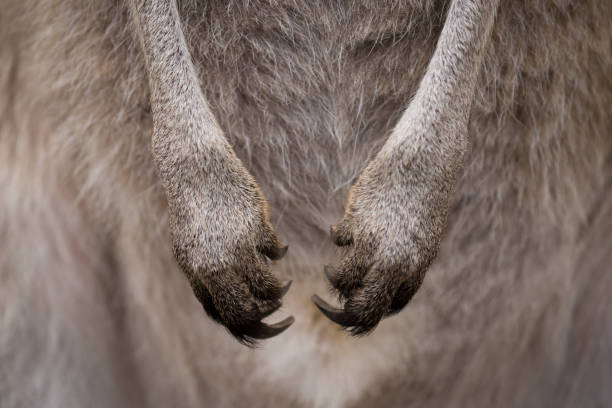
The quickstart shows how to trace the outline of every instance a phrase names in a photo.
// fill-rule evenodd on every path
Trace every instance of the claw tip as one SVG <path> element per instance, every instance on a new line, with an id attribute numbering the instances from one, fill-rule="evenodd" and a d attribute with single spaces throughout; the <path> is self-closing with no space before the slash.
<path id="1" fill-rule="evenodd" d="M 286 294 L 289 290 L 292 284 L 292 280 L 290 280 L 286 285 L 281 288 L 280 292 L 280 296 L 282 297 L 286 295 Z"/>
<path id="2" fill-rule="evenodd" d="M 349 314 L 342 309 L 337 308 L 332 306 L 315 294 L 311 298 L 316 307 L 330 320 L 335 323 L 342 326 L 347 327 L 355 326 L 353 319 Z"/>
<path id="3" fill-rule="evenodd" d="M 281 257 L 285 255 L 287 253 L 289 246 L 287 245 L 285 246 L 280 249 Z"/>
<path id="4" fill-rule="evenodd" d="M 284 331 L 293 324 L 295 320 L 293 316 L 289 316 L 281 321 L 270 325 L 260 322 L 255 326 L 245 332 L 245 335 L 254 339 L 265 339 L 273 337 L 278 335 Z"/>
<path id="5" fill-rule="evenodd" d="M 324 273 L 326 277 L 330 283 L 333 283 L 333 278 L 334 268 L 329 265 L 325 265 L 324 268 Z"/>

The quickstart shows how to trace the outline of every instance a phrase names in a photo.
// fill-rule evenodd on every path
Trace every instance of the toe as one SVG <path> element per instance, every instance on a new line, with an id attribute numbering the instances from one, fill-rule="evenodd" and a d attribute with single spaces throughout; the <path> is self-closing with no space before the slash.
<path id="1" fill-rule="evenodd" d="M 342 221 L 337 224 L 333 225 L 330 229 L 330 233 L 332 240 L 336 245 L 341 247 L 351 245 L 353 242 L 353 237 L 350 226 L 350 219 L 346 217 Z"/>
<path id="2" fill-rule="evenodd" d="M 393 300 L 393 297 L 400 285 L 399 276 L 400 272 L 398 268 L 393 268 L 378 266 L 372 268 L 365 277 L 363 287 L 357 291 L 352 297 L 348 299 L 345 305 L 345 310 L 355 316 L 356 323 L 351 330 L 351 334 L 356 335 L 361 335 L 369 333 L 374 329 L 389 310 Z"/>
<path id="3" fill-rule="evenodd" d="M 343 309 L 333 307 L 316 295 L 312 299 L 321 312 L 332 321 L 349 329 L 352 335 L 362 335 L 371 332 L 390 309 L 395 295 L 400 285 L 399 280 L 399 268 L 383 268 L 375 265 L 364 277 L 362 287 L 354 291 L 352 295 L 347 299 Z"/>
<path id="4" fill-rule="evenodd" d="M 256 298 L 265 301 L 275 301 L 280 299 L 283 295 L 283 288 L 280 282 L 270 271 L 270 266 L 263 256 L 254 251 L 248 258 L 244 264 L 235 267 L 235 274 L 242 276 L 250 291 Z"/>
<path id="5" fill-rule="evenodd" d="M 356 246 L 343 256 L 340 265 L 336 268 L 328 266 L 324 271 L 331 283 L 333 287 L 342 297 L 347 298 L 358 289 L 362 286 L 364 277 L 372 263 L 371 260 L 370 252 L 360 251 Z"/>
<path id="6" fill-rule="evenodd" d="M 260 242 L 257 247 L 258 251 L 272 260 L 278 260 L 285 256 L 288 250 L 288 246 L 281 244 L 280 240 L 278 236 L 271 226 L 266 223 L 262 228 L 262 235 L 260 239 Z"/>
<path id="7" fill-rule="evenodd" d="M 410 274 L 410 277 L 403 282 L 399 287 L 396 292 L 391 303 L 387 316 L 390 316 L 395 314 L 402 310 L 409 302 L 413 297 L 420 287 L 424 279 L 425 274 L 423 270 Z"/>
<path id="8" fill-rule="evenodd" d="M 203 307 L 208 316 L 217 322 L 222 324 L 222 319 L 220 314 L 216 308 L 212 296 L 206 287 L 196 278 L 190 278 L 190 284 L 194 293 L 196 297 Z"/>

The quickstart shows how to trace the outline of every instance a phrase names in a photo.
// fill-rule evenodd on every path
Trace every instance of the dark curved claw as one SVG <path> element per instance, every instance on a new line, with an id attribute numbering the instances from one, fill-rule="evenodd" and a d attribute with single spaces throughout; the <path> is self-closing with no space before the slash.
<path id="1" fill-rule="evenodd" d="M 262 322 L 258 323 L 247 330 L 244 331 L 244 335 L 254 339 L 265 339 L 273 337 L 281 333 L 294 323 L 295 319 L 291 315 L 285 319 L 277 323 L 269 325 Z"/>
<path id="2" fill-rule="evenodd" d="M 289 290 L 290 286 L 291 288 L 292 280 L 290 280 L 285 286 L 281 288 L 280 293 L 280 297 L 284 297 Z"/>
<path id="3" fill-rule="evenodd" d="M 348 313 L 341 309 L 332 306 L 322 299 L 317 295 L 314 295 L 310 298 L 316 306 L 325 316 L 333 322 L 342 326 L 346 327 L 350 327 L 355 326 L 354 318 Z"/>
<path id="4" fill-rule="evenodd" d="M 288 250 L 289 245 L 286 245 L 279 250 L 278 255 L 279 255 L 278 258 L 279 259 L 283 257 L 284 257 Z"/>
<path id="5" fill-rule="evenodd" d="M 283 246 L 285 247 L 269 247 L 260 249 L 260 252 L 272 260 L 278 260 L 284 257 L 288 250 L 288 246 Z"/>
<path id="6" fill-rule="evenodd" d="M 325 265 L 324 268 L 324 273 L 329 282 L 333 285 L 334 279 L 334 272 L 335 272 L 334 268 L 329 265 Z"/>

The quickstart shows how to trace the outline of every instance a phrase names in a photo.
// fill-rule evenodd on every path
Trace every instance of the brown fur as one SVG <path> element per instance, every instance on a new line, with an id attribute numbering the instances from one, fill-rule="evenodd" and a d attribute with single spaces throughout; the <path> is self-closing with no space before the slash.
<path id="1" fill-rule="evenodd" d="M 206 318 L 174 260 L 168 238 L 168 205 L 149 149 L 152 122 L 144 59 L 125 4 L 113 2 L 6 2 L 0 15 L 0 182 L 3 211 L 0 215 L 0 406 L 270 406 L 369 406 L 385 403 L 389 406 L 599 406 L 610 402 L 612 318 L 608 312 L 612 290 L 611 191 L 612 112 L 610 5 L 599 1 L 502 1 L 477 86 L 469 126 L 471 149 L 453 196 L 445 239 L 419 293 L 401 314 L 383 321 L 372 335 L 358 340 L 346 337 L 316 312 L 307 297 L 326 288 L 320 271 L 332 253 L 327 227 L 340 219 L 347 190 L 387 138 L 419 84 L 436 45 L 447 8 L 444 1 L 413 0 L 380 4 L 312 2 L 181 2 L 180 12 L 186 39 L 207 101 L 228 141 L 268 198 L 272 225 L 291 247 L 286 259 L 273 267 L 279 276 L 296 280 L 283 308 L 297 318 L 290 330 L 253 351 L 242 348 Z"/>

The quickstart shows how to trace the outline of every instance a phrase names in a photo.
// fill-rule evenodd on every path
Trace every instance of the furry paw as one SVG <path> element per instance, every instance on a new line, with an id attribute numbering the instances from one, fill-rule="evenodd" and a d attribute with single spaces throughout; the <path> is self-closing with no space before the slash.
<path id="1" fill-rule="evenodd" d="M 195 294 L 209 316 L 224 326 L 242 343 L 252 346 L 257 340 L 275 336 L 289 327 L 293 322 L 293 316 L 273 325 L 264 324 L 261 320 L 281 307 L 281 299 L 289 288 L 289 283 L 283 287 L 279 281 L 270 271 L 270 261 L 279 259 L 287 252 L 287 247 L 281 244 L 268 219 L 266 202 L 254 179 L 231 152 L 211 149 L 192 163 L 182 163 L 180 175 L 168 179 L 177 180 L 177 186 L 169 186 L 170 229 L 172 237 L 174 255 L 189 281 Z"/>
<path id="2" fill-rule="evenodd" d="M 314 294 L 313 301 L 322 312 L 333 321 L 349 329 L 353 335 L 365 334 L 373 330 L 382 318 L 398 312 L 407 304 L 422 284 L 426 271 L 436 254 L 447 217 L 449 197 L 455 177 L 457 166 L 450 161 L 441 163 L 426 149 L 405 149 L 399 147 L 381 151 L 377 157 L 369 164 L 350 191 L 343 220 L 331 228 L 332 241 L 343 249 L 343 254 L 338 267 L 325 267 L 325 273 L 344 305 L 342 309 L 334 308 Z"/>

